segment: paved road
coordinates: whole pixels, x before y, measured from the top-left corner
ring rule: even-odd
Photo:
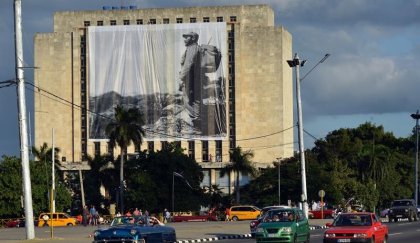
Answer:
[[[388,242],[392,242],[401,243],[399,242],[408,243],[416,243],[420,242],[420,221],[415,222],[411,222],[403,221],[404,222],[392,223],[385,223],[389,228],[389,237]],[[323,234],[326,229],[319,229],[317,230],[312,230],[311,234],[310,243],[323,243]],[[248,239],[235,239],[223,240],[217,242],[219,243],[255,243],[255,239],[251,239],[247,238]]]
[[[249,221],[228,222],[220,221],[218,222],[190,222],[170,223],[166,225],[175,227],[177,235],[177,239],[185,241],[199,239],[240,235],[249,234]],[[92,242],[92,238],[90,236],[97,227],[89,226],[78,226],[74,227],[55,227],[53,230],[53,238],[51,238],[51,232],[50,228],[41,228],[35,227],[35,233],[36,239],[29,241],[32,243],[39,243],[43,242],[60,243],[66,242],[79,243],[85,243]],[[4,228],[0,230],[0,243],[8,243],[29,242],[25,239],[26,235],[24,228]],[[325,225],[326,222],[330,222],[333,220],[310,220],[310,225]]]

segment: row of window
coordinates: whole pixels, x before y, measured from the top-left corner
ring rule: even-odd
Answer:
[[[222,141],[218,140],[216,141],[215,156],[209,153],[209,146],[208,141],[202,141],[202,162],[222,162]],[[195,159],[195,141],[188,141],[188,155],[191,159]],[[94,152],[95,156],[100,156],[101,154],[100,146],[100,142],[94,142]],[[107,152],[109,156],[114,156],[113,152],[114,150],[112,146],[108,142]],[[154,151],[154,141],[148,141],[147,144],[148,151]],[[169,146],[169,141],[161,141],[161,148],[164,149]],[[135,144],[135,153],[140,153],[140,144]],[[174,146],[181,147],[181,141],[176,141]]]
[[[163,18],[161,23],[165,24],[169,24],[171,19],[167,18]],[[157,19],[149,19],[147,23],[148,24],[157,24]],[[136,22],[137,25],[142,25],[145,23],[143,19],[137,19]],[[216,22],[224,22],[224,17],[220,16],[216,18]],[[230,16],[230,22],[236,22],[238,17],[234,16]],[[197,18],[193,17],[192,16],[189,20],[190,23],[195,23],[197,22]],[[104,21],[100,20],[96,22],[97,26],[102,26],[104,25]],[[203,22],[210,22],[210,17],[203,17],[202,23]],[[183,18],[176,18],[175,22],[178,23],[183,23]],[[130,25],[130,20],[125,19],[127,20],[123,20],[123,25]],[[112,25],[117,25],[117,20],[110,20],[109,24]],[[91,21],[84,21],[84,26],[86,27],[91,25]]]

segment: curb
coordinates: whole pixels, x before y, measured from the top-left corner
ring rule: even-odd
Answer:
[[[220,240],[229,239],[238,239],[251,238],[251,234],[244,234],[240,235],[232,235],[215,237],[199,239],[191,240],[179,240],[175,242],[177,243],[188,243],[205,242],[216,241]]]
[[[238,235],[232,235],[215,237],[199,239],[191,240],[177,240],[176,243],[189,243],[208,242],[221,240],[228,239],[239,239],[252,238],[251,234],[242,234]],[[310,226],[309,228],[310,230],[323,229],[328,228],[325,226]]]

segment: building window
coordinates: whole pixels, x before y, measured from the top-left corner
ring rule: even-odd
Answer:
[[[97,26],[103,26],[103,21],[97,21]]]
[[[129,25],[130,24],[130,20],[123,20],[123,25]]]
[[[156,19],[150,19],[149,22],[149,24],[156,24]]]
[[[183,23],[183,19],[181,18],[176,18],[176,23]]]
[[[163,20],[163,24],[169,24],[170,22],[169,18],[164,18]]]
[[[191,17],[193,18],[190,18],[190,23],[196,23],[197,21],[195,17]]]
[[[137,25],[143,25],[143,19],[137,19],[136,22]]]
[[[223,17],[219,16],[218,18],[217,16],[217,22],[223,22]]]
[[[100,156],[100,142],[94,142],[94,153],[95,157]]]
[[[188,141],[188,155],[190,159],[195,159],[195,142],[193,141]]]
[[[114,155],[114,151],[113,147],[109,141],[107,144],[107,151],[108,155],[112,157],[113,159]]]
[[[90,26],[90,21],[84,21],[84,25],[85,27]]]
[[[180,149],[181,147],[181,141],[177,141],[173,142],[176,149]]]
[[[149,141],[147,142],[148,146],[148,150],[149,152],[153,152],[154,150],[154,142],[153,141]]]
[[[237,20],[236,16],[230,16],[230,22],[236,22]]]
[[[110,25],[116,25],[117,21],[116,23],[116,20],[110,20]]]
[[[168,149],[168,141],[161,141],[161,150],[165,150]]]
[[[204,162],[208,162],[209,160],[209,152],[208,141],[202,141],[202,161]]]
[[[210,22],[210,18],[208,17],[203,17],[203,22]]]
[[[216,140],[216,150],[215,152],[216,156],[215,161],[218,162],[222,162],[222,141],[220,140]]]
[[[135,143],[135,153],[139,153],[140,151],[140,143]]]
[[[228,48],[229,50],[233,50],[234,48],[234,42],[231,40],[229,40],[228,43]]]

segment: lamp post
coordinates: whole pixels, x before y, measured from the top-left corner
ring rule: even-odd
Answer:
[[[416,134],[416,144],[415,161],[415,188],[414,199],[417,206],[418,202],[418,151],[419,133],[419,121],[420,117],[419,110],[416,110],[418,111],[415,114],[411,114],[411,117],[416,120],[416,124],[415,128]]]
[[[281,205],[281,180],[280,182],[281,174],[281,167],[280,169],[281,163],[281,157],[275,159],[278,161],[274,163],[277,165],[278,171],[278,205]]]
[[[303,133],[302,112],[301,102],[300,83],[303,79],[307,77],[309,73],[313,71],[317,66],[325,61],[331,54],[326,54],[312,69],[308,71],[308,73],[304,75],[302,79],[300,77],[300,73],[299,68],[304,66],[307,60],[300,60],[296,52],[293,60],[287,60],[288,65],[295,68],[296,94],[297,103],[298,123],[298,130],[299,150],[301,162],[301,170],[302,192],[301,196],[302,204],[302,209],[305,217],[308,217],[307,190],[306,183],[305,155],[304,152]]]

